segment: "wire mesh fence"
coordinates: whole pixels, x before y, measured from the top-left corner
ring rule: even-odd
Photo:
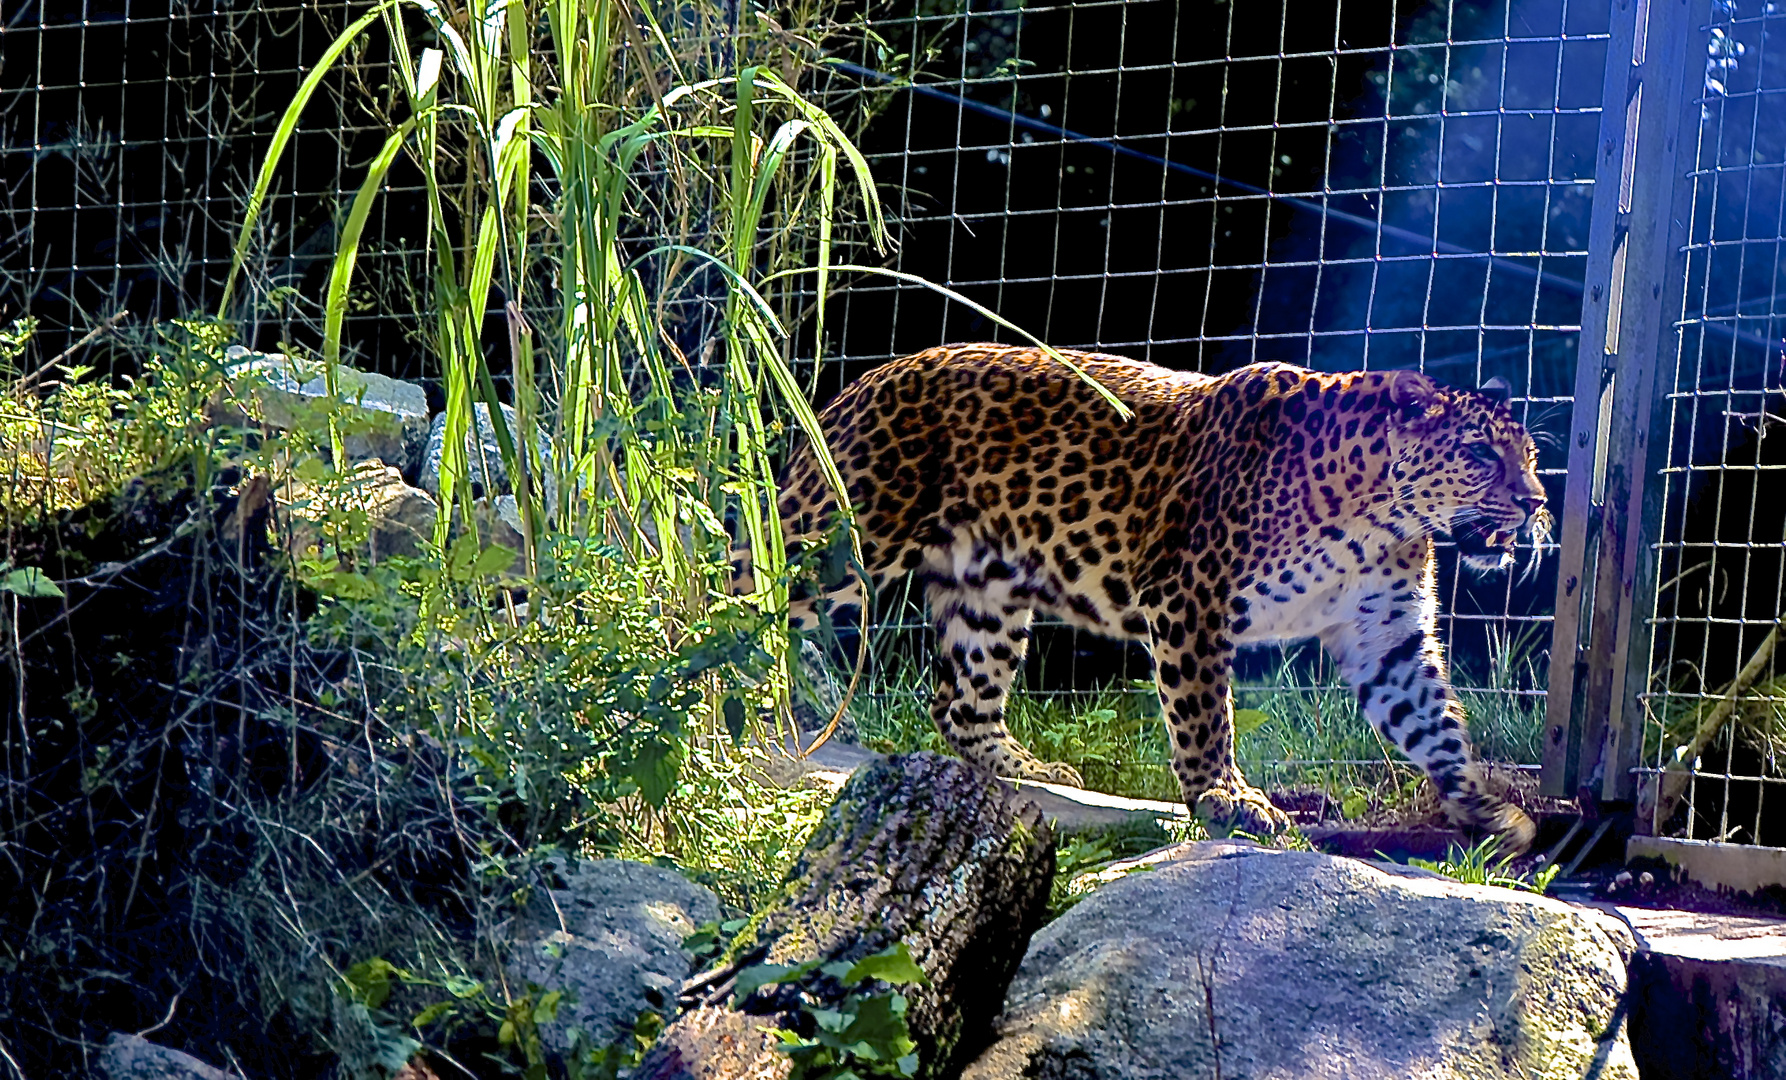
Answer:
[[[945,10],[918,1],[876,20],[889,48],[841,70],[886,101],[865,142],[879,178],[898,194],[899,268],[950,285],[1061,345],[1108,351],[1209,373],[1260,360],[1282,360],[1327,370],[1418,368],[1457,386],[1503,376],[1515,389],[1514,411],[1541,436],[1542,470],[1556,500],[1564,477],[1558,435],[1568,431],[1608,12],[1604,4],[1538,2],[1468,5],[1344,2],[1185,5],[1164,0]],[[1484,748],[1502,761],[1535,764],[1555,579],[1547,568],[1527,580],[1458,575],[1453,551],[1442,549],[1443,631]],[[1275,718],[1242,741],[1242,752],[1286,780],[1322,766],[1380,768],[1385,756],[1312,648],[1243,659],[1242,676],[1272,692],[1241,695]],[[998,338],[998,329],[916,287],[868,283],[849,292],[839,349],[843,377],[939,341]],[[1146,656],[1066,630],[1040,631],[1027,679],[1031,694],[1066,694],[1147,675]],[[923,626],[910,607],[885,630]]]
[[[1698,14],[1690,60],[1694,88],[1685,171],[1682,301],[1662,357],[1667,402],[1666,459],[1660,471],[1664,494],[1655,551],[1657,587],[1652,620],[1654,657],[1644,713],[1644,771],[1662,790],[1646,803],[1649,831],[1698,839],[1786,846],[1780,811],[1786,803],[1786,657],[1775,653],[1780,618],[1786,611],[1786,511],[1779,502],[1786,476],[1786,267],[1786,16],[1777,3],[1716,0]]]
[[[262,0],[248,5],[219,0],[25,0],[0,12],[0,312],[0,322],[28,315],[39,320],[30,356],[40,365],[54,359],[106,318],[126,310],[140,323],[197,314],[214,308],[254,173],[281,112],[335,35],[364,6],[345,0]],[[314,320],[342,206],[352,193],[355,171],[384,138],[385,128],[370,104],[390,92],[385,62],[375,47],[354,54],[328,77],[274,183],[250,275],[266,302],[251,335],[265,348],[302,336],[297,327]],[[381,213],[368,248],[370,292],[353,314],[357,345],[393,375],[423,375],[426,369],[411,337],[418,299],[401,289],[422,250],[414,240],[382,230],[404,217]]]
[[[1061,346],[1098,349],[1208,373],[1267,359],[1331,370],[1419,368],[1457,386],[1503,377],[1514,387],[1514,412],[1537,433],[1552,504],[1561,505],[1569,431],[1611,4],[1576,0],[1505,0],[1491,5],[1393,0],[1187,4],[1168,0],[1107,0],[1019,5],[897,0],[871,9],[873,33],[832,59],[823,92],[866,122],[861,141],[897,221],[896,267],[957,289]],[[27,311],[45,321],[31,362],[49,361],[103,317],[125,308],[141,319],[177,315],[212,305],[243,196],[271,124],[332,33],[364,7],[345,1],[84,0],[9,7],[0,44],[0,176],[7,186],[0,322]],[[375,105],[390,93],[376,45],[352,56],[312,110],[278,183],[257,288],[280,302],[254,331],[257,346],[300,339],[317,303],[347,188],[383,133]],[[1557,562],[1546,548],[1535,576],[1472,577],[1441,547],[1442,630],[1482,746],[1499,760],[1534,767],[1547,672]],[[1387,757],[1312,648],[1244,659],[1245,704],[1272,714],[1241,746],[1266,781],[1383,767]],[[997,327],[921,288],[867,277],[850,283],[835,307],[819,373],[820,397],[884,360],[945,341],[999,338]],[[426,302],[406,290],[422,248],[398,173],[360,268],[367,285],[347,334],[370,362],[393,376],[430,375],[413,330]],[[1146,700],[1144,652],[1044,627],[1026,679],[1032,697],[1061,698],[1115,688],[1097,707]],[[896,597],[875,635],[879,705],[911,702],[924,620]]]

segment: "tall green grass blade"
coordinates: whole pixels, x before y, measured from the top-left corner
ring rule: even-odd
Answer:
[[[417,126],[417,118],[411,118],[390,135],[372,161],[343,223],[325,292],[323,358],[328,390],[332,397],[336,392],[336,368],[340,361],[341,339],[349,289],[365,225],[372,207],[398,154]]]
[[[807,120],[824,133],[827,144],[835,146],[849,161],[860,191],[869,233],[877,251],[885,251],[886,235],[885,222],[871,172],[865,157],[828,113],[803,97],[793,88],[769,72],[760,72],[756,81],[759,85],[791,105]]]
[[[236,279],[239,274],[278,165],[287,146],[293,137],[302,114],[315,92],[336,62],[358,36],[390,7],[394,6],[397,0],[386,0],[349,24],[325,49],[315,65],[302,82],[275,129],[244,212],[243,220],[232,255],[232,263],[225,279],[218,308],[218,318],[227,320]]]
[[[1015,323],[956,291],[917,275],[882,267],[848,264],[839,264],[832,267],[833,271],[854,272],[884,276],[926,288],[965,306],[991,321],[1022,336],[1088,384],[1125,420],[1132,417],[1132,411],[1092,376],[1058,350]],[[813,268],[799,268],[769,275],[763,282],[814,272]]]
[[[814,325],[814,347],[812,379],[807,392],[809,396],[815,394],[825,347],[826,309],[830,285],[835,209],[837,149],[829,143],[821,143],[819,164],[820,176],[820,196],[819,229],[815,270],[817,278]]]

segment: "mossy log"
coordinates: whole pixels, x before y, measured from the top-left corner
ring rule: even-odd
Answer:
[[[1002,1006],[1004,993],[1045,913],[1055,861],[1052,837],[1040,814],[1008,785],[954,759],[918,752],[863,767],[848,781],[790,872],[779,899],[758,916],[724,965],[689,981],[683,993],[687,1011],[669,1026],[634,1075],[637,1080],[774,1080],[788,1075],[791,1064],[770,1028],[800,1030],[811,1022],[799,1003],[833,1008],[846,989],[822,974],[793,987],[766,986],[738,1002],[734,990],[738,973],[756,964],[854,961],[904,942],[930,984],[901,988],[909,1002],[907,1018],[920,1060],[919,1076],[938,1077],[973,1055]]]

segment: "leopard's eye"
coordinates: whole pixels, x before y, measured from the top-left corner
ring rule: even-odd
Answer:
[[[1478,441],[1467,444],[1466,449],[1470,455],[1480,461],[1487,462],[1493,462],[1497,460],[1498,454],[1492,445],[1486,441]]]

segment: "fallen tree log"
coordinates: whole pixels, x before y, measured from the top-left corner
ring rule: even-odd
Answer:
[[[687,1010],[669,1025],[635,1072],[635,1080],[778,1080],[789,1075],[793,1062],[778,1046],[777,1028],[811,1036],[815,1010],[835,1010],[864,986],[849,987],[837,976],[843,967],[903,943],[928,983],[901,988],[920,1078],[944,1075],[977,1052],[1045,910],[1054,869],[1053,840],[1038,811],[1004,783],[948,757],[918,752],[867,766],[851,777],[791,870],[779,899],[757,916],[732,948],[728,962],[689,981],[682,997]],[[833,965],[794,982],[752,988],[764,965]]]

